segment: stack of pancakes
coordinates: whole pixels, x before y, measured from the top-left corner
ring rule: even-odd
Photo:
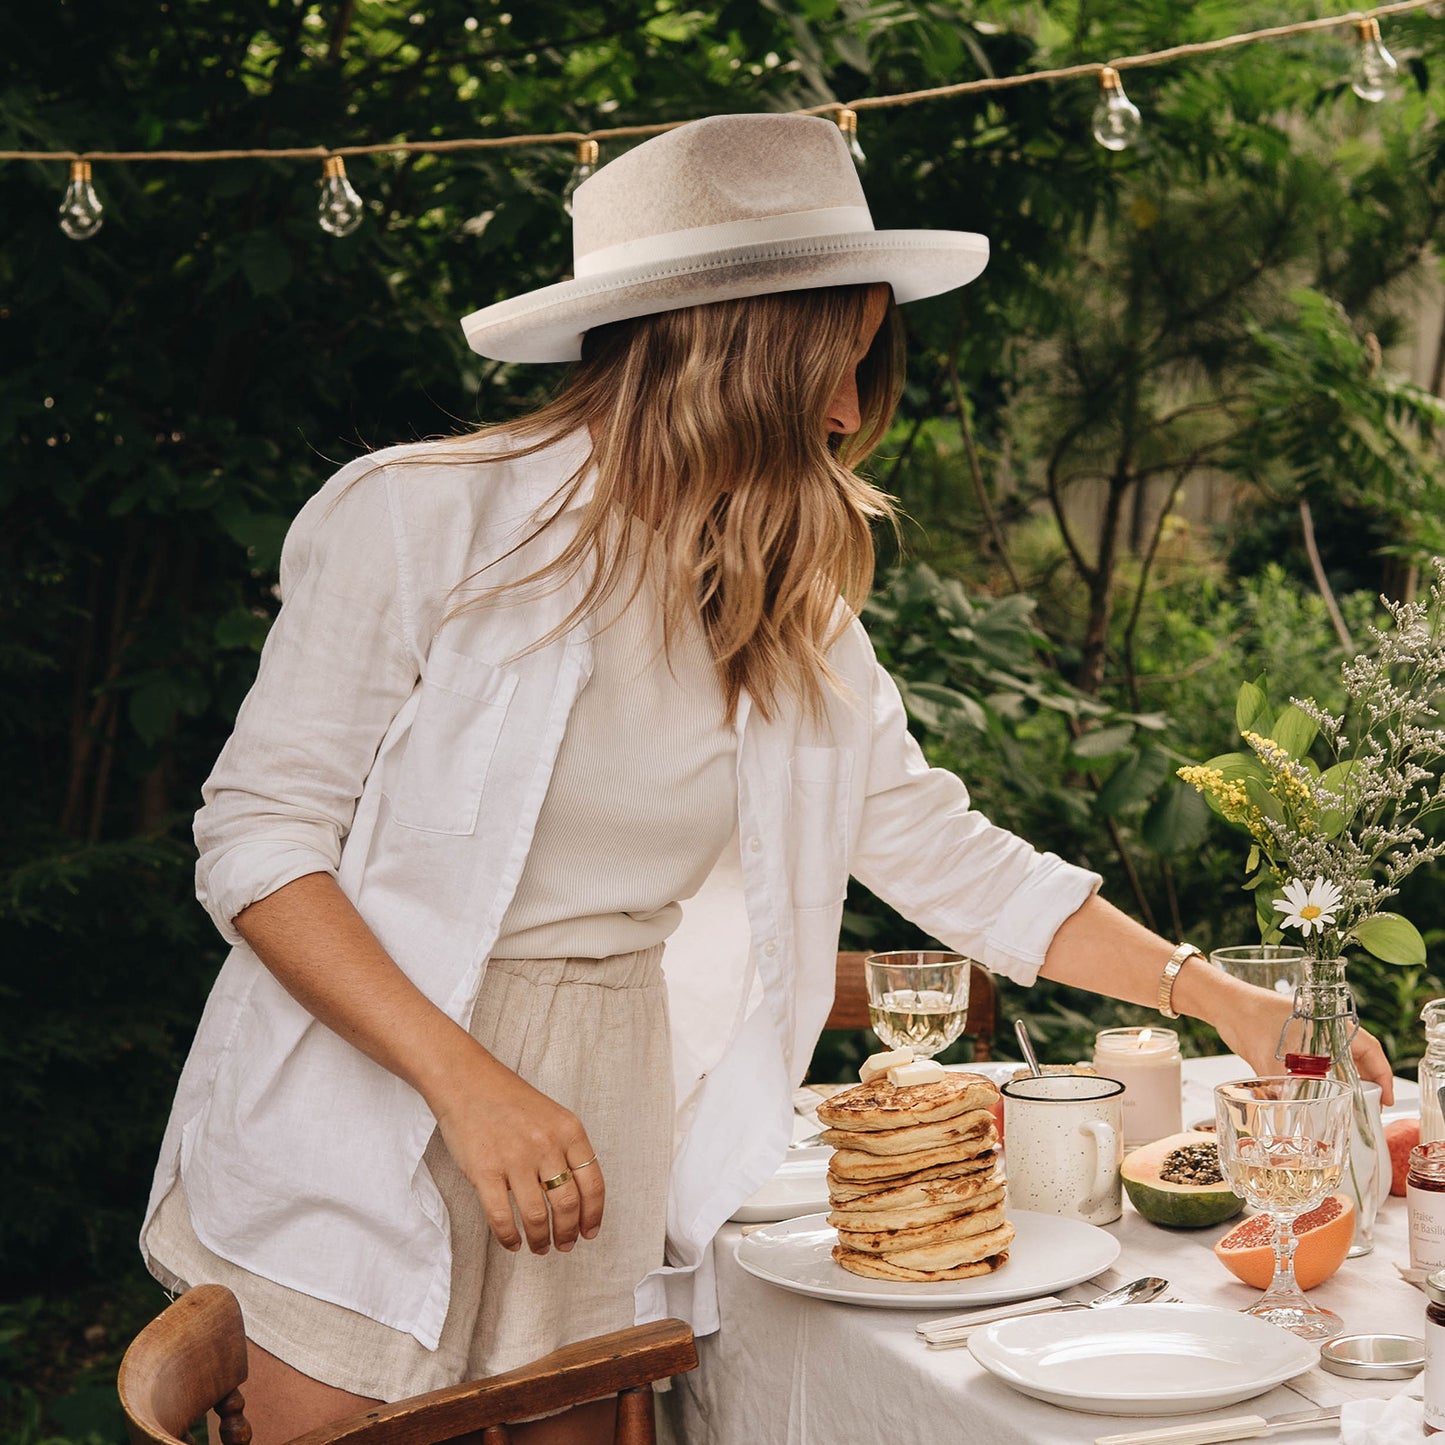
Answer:
[[[988,1274],[1005,1262],[1014,1231],[1003,1215],[1004,1181],[996,1167],[998,1134],[990,1107],[998,1098],[998,1088],[982,1076],[958,1073],[935,1082],[896,1087],[883,1077],[833,1096],[817,1109],[818,1119],[827,1126],[821,1141],[834,1147],[827,1175],[832,1210],[827,1220],[839,1233],[832,1257],[845,1269],[859,1275],[890,1280],[943,1281]]]

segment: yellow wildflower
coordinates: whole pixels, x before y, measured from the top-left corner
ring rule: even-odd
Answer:
[[[1214,799],[1223,815],[1228,821],[1238,823],[1243,821],[1249,806],[1247,792],[1242,782],[1227,780],[1220,769],[1200,765],[1180,767],[1177,771],[1177,776],[1202,794]]]

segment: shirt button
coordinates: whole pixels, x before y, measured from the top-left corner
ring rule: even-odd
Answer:
[[[748,843],[749,850],[754,853],[762,851],[762,841],[759,836],[754,835],[749,838]]]
[[[766,957],[772,957],[776,955],[777,951],[777,945],[772,942],[768,942],[764,947],[763,951]]]

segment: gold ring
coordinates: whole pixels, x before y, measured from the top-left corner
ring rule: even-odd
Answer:
[[[572,1170],[565,1169],[556,1176],[541,1181],[545,1190],[550,1191],[560,1187],[570,1181],[572,1177]]]
[[[596,1155],[580,1164],[571,1167],[573,1172],[597,1163],[597,1156]]]

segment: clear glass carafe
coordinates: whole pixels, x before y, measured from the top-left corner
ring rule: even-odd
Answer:
[[[1420,1015],[1425,1031],[1426,1049],[1419,1062],[1420,1112],[1420,1139],[1421,1143],[1445,1140],[1445,1115],[1442,1111],[1441,1089],[1445,1086],[1445,998],[1431,1000],[1425,1004]]]
[[[1381,1199],[1381,1185],[1390,1178],[1389,1156],[1380,1117],[1378,1091],[1362,1086],[1349,1046],[1360,1026],[1356,1005],[1345,979],[1345,959],[1304,959],[1304,977],[1295,998],[1294,1012],[1284,1032],[1282,1053],[1330,1058],[1329,1075],[1353,1089],[1353,1134],[1349,1161],[1339,1189],[1351,1197],[1356,1211],[1355,1239],[1349,1253],[1353,1257],[1372,1251],[1374,1221]]]

